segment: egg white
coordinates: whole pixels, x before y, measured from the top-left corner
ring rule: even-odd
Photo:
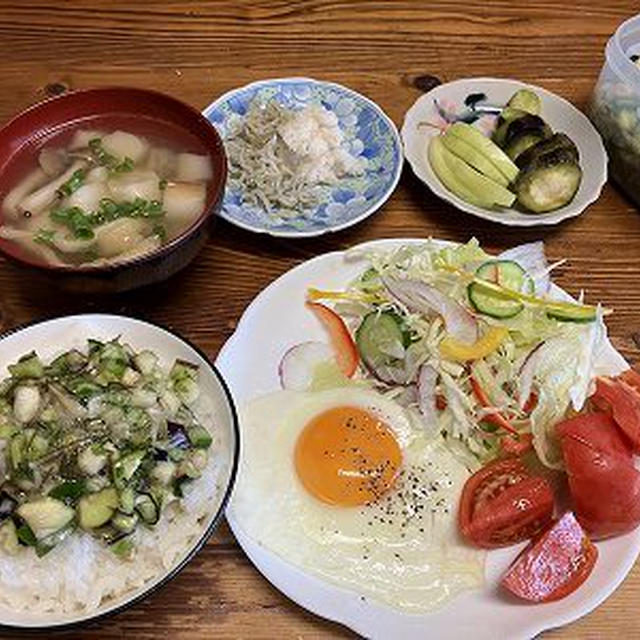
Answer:
[[[484,553],[468,546],[458,536],[456,524],[457,503],[468,472],[448,451],[439,436],[427,434],[405,408],[373,391],[351,387],[311,392],[282,391],[258,398],[241,408],[242,449],[239,475],[230,506],[231,516],[248,536],[291,563],[332,583],[407,612],[421,613],[432,610],[463,590],[480,587],[483,583]],[[374,504],[357,507],[342,507],[325,504],[307,492],[298,478],[294,463],[294,451],[298,436],[312,418],[328,409],[341,406],[355,406],[368,410],[384,420],[394,433],[403,455],[401,474],[390,492]]]

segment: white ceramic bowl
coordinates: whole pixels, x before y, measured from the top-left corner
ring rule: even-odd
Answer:
[[[72,627],[118,612],[139,601],[174,577],[206,543],[221,519],[236,476],[239,447],[239,437],[236,413],[231,395],[221,375],[202,352],[182,338],[164,328],[139,320],[122,316],[101,314],[85,314],[52,319],[11,331],[0,338],[0,377],[7,375],[7,365],[16,361],[18,357],[34,349],[44,361],[73,347],[83,348],[90,337],[104,341],[119,336],[137,350],[150,349],[159,356],[162,365],[169,365],[178,357],[200,365],[200,391],[209,397],[215,425],[215,433],[220,438],[221,468],[217,476],[218,486],[212,487],[208,515],[202,523],[201,531],[186,550],[179,556],[171,567],[142,586],[119,597],[108,600],[89,613],[55,613],[39,614],[14,611],[0,604],[0,629],[47,630]]]
[[[405,156],[417,177],[422,181],[439,197],[461,210],[481,218],[512,226],[552,225],[580,214],[598,198],[607,178],[607,155],[599,134],[585,115],[566,100],[542,88],[509,79],[483,78],[466,78],[440,85],[420,97],[407,112],[401,132]],[[447,190],[434,173],[427,158],[427,150],[430,139],[439,133],[438,127],[445,127],[446,123],[438,111],[438,104],[449,112],[459,113],[465,110],[465,100],[469,95],[482,93],[486,95],[488,104],[501,106],[506,104],[513,93],[522,88],[529,88],[539,95],[542,102],[541,116],[555,132],[565,132],[578,147],[583,176],[578,192],[569,204],[552,212],[542,214],[524,213],[514,208],[492,210],[479,207],[466,202]],[[491,132],[494,120],[486,117],[474,124],[486,133]]]

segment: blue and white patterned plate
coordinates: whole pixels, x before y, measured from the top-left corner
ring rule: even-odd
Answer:
[[[227,186],[220,215],[231,223],[248,230],[286,237],[311,237],[346,228],[366,218],[382,206],[392,193],[399,179],[403,161],[402,148],[398,132],[393,122],[374,102],[352,90],[337,84],[306,78],[288,78],[260,81],[225,93],[202,112],[217,129],[223,139],[227,136],[230,123],[245,115],[252,99],[275,100],[289,108],[300,109],[310,104],[319,104],[336,114],[351,155],[365,157],[368,161],[364,175],[343,178],[331,190],[330,199],[299,216],[288,220],[273,218],[264,210],[245,204],[241,188]]]

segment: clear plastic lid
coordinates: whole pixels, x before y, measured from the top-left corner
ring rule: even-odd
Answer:
[[[608,42],[606,48],[606,59],[612,71],[625,83],[640,91],[640,69],[629,59],[633,55],[640,55],[640,13],[622,23]]]

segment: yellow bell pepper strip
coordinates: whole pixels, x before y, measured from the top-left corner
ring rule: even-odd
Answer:
[[[443,358],[450,360],[462,362],[478,360],[483,358],[495,351],[510,333],[506,327],[493,326],[480,338],[474,344],[466,344],[448,336],[444,338],[440,344],[440,353]]]
[[[372,303],[381,301],[380,297],[370,293],[350,291],[351,292],[339,291],[321,290],[310,286],[307,290],[307,300],[314,302],[320,300],[344,300],[360,302],[367,302]]]

